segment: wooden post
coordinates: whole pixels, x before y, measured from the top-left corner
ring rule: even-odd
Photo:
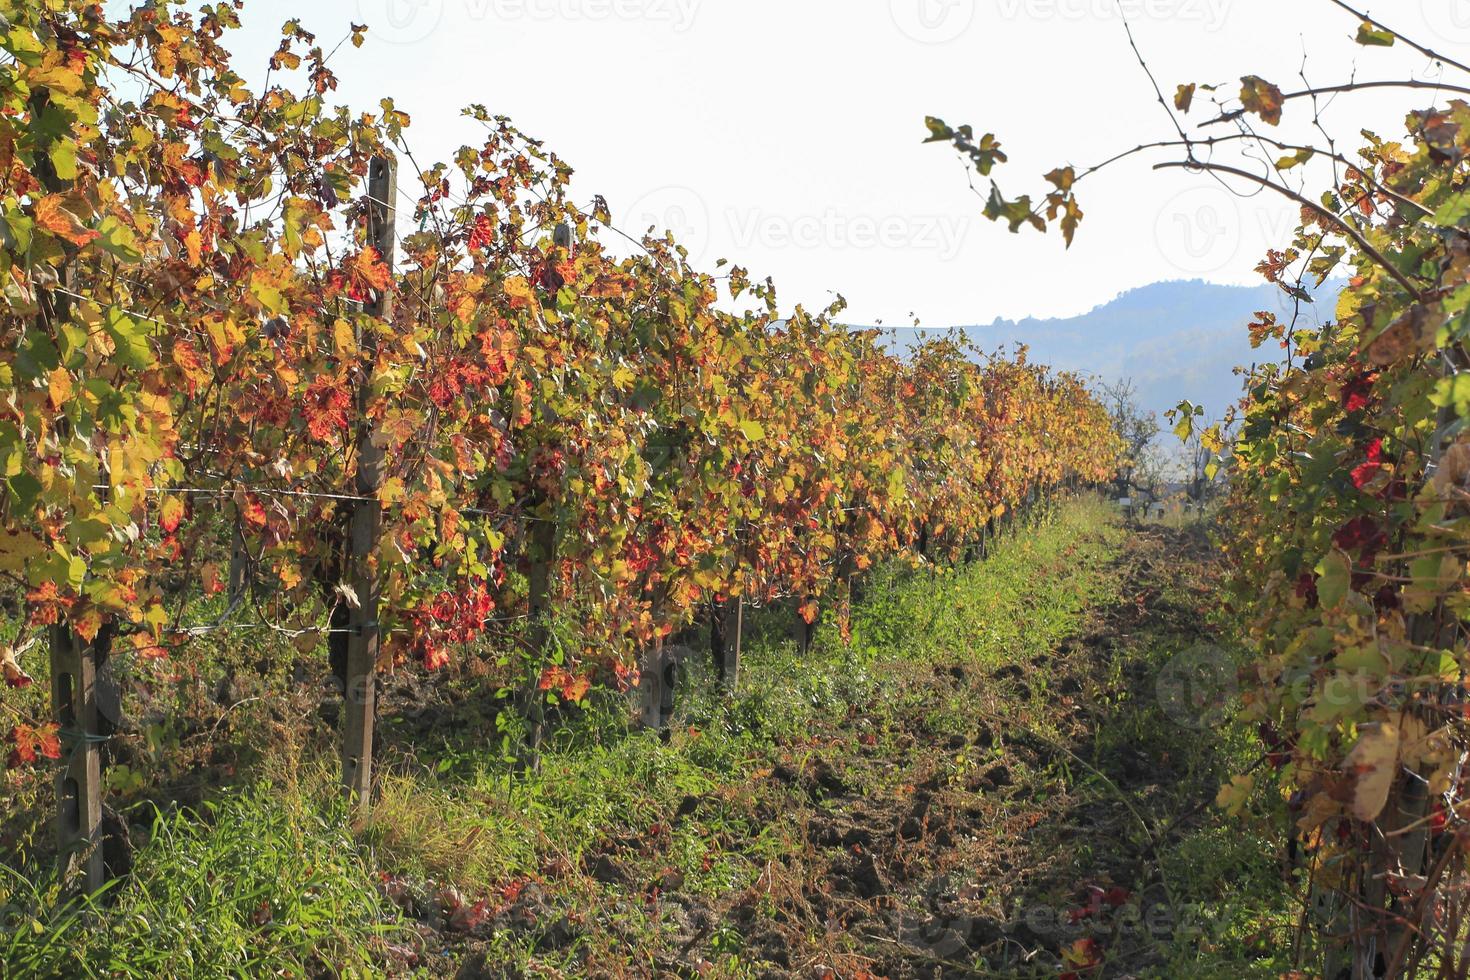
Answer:
[[[52,719],[58,724],[67,762],[55,781],[57,811],[56,824],[61,879],[79,873],[84,894],[94,894],[103,887],[106,877],[101,832],[102,811],[101,736],[97,699],[98,648],[84,641],[66,622],[49,629]],[[38,325],[42,331],[70,317],[71,300],[66,292],[41,288],[36,292],[41,310]],[[37,177],[50,194],[65,193],[72,183],[60,178],[46,153],[38,153]],[[37,87],[28,102],[32,118],[40,118],[50,104],[50,91]],[[70,248],[57,274],[60,287],[73,286],[69,260],[74,253]]]
[[[1401,875],[1424,881],[1430,839],[1427,817],[1431,802],[1427,781],[1406,769],[1396,772],[1386,805],[1377,820],[1361,879],[1362,901],[1349,921],[1353,943],[1352,980],[1401,977],[1413,941],[1427,942],[1422,930],[1424,921],[1412,921],[1412,914],[1429,915],[1435,904],[1429,898],[1396,894],[1389,886],[1390,877]],[[1415,649],[1430,651],[1453,645],[1460,619],[1438,607],[1411,615],[1407,623],[1408,639]],[[1454,416],[1450,405],[1440,408],[1425,471],[1426,480],[1432,479],[1441,465]],[[1436,723],[1437,714],[1460,699],[1452,685],[1443,685],[1411,706],[1429,726]],[[1446,354],[1440,354],[1438,369],[1444,377],[1454,377],[1455,369]],[[1202,515],[1204,507],[1202,479],[1201,492],[1195,503]]]
[[[549,516],[532,515],[527,532],[530,564],[528,576],[529,601],[530,644],[536,654],[543,653],[549,636],[547,621],[549,610],[551,567],[555,559],[556,541],[556,522]]]
[[[804,654],[809,653],[814,641],[816,629],[816,622],[808,623],[801,612],[802,608],[813,600],[810,595],[796,598],[795,611],[792,623],[792,635],[799,653]]]
[[[711,651],[719,680],[726,693],[732,695],[738,693],[740,677],[740,666],[743,644],[744,583],[739,594],[734,597],[733,604],[729,598],[711,601]],[[736,554],[744,559],[749,529],[742,525],[736,532]]]
[[[382,514],[379,496],[384,480],[385,461],[383,451],[375,442],[369,412],[371,405],[371,377],[376,365],[378,345],[377,330],[363,330],[360,338],[362,375],[357,392],[357,460],[356,491],[359,498],[351,520],[348,545],[349,573],[357,601],[348,616],[346,679],[344,697],[343,788],[359,815],[366,815],[371,803],[373,733],[380,632],[378,620],[381,587],[376,553],[381,532]],[[396,163],[382,156],[370,164],[368,187],[368,239],[391,274],[395,262]],[[390,289],[378,293],[365,312],[378,320],[391,321],[394,300]]]
[[[526,533],[529,565],[528,576],[528,626],[525,640],[527,653],[533,663],[539,663],[544,659],[550,636],[548,621],[549,615],[551,576],[556,550],[556,524],[548,508],[533,507]],[[545,697],[539,686],[539,674],[534,673],[521,688],[518,709],[527,727],[526,738],[519,764],[523,771],[534,770],[539,764],[545,726]],[[536,510],[546,510],[545,514],[538,514]]]
[[[535,491],[528,505],[529,520],[524,535],[527,549],[528,571],[528,626],[525,638],[525,650],[533,664],[544,662],[550,638],[549,621],[552,572],[557,556],[557,528],[550,503],[539,491]],[[544,739],[546,699],[539,686],[540,676],[534,672],[516,695],[516,708],[528,728],[518,764],[523,771],[532,771],[539,765],[541,745]],[[570,254],[573,242],[572,228],[563,221],[553,229],[553,243]]]
[[[232,614],[244,604],[251,584],[250,580],[249,557],[239,518],[237,516],[232,531],[228,589],[227,596],[229,610]]]
[[[738,691],[743,619],[743,596],[738,596],[731,600],[711,600],[711,652],[714,665],[723,688],[732,695]]]
[[[726,649],[726,625],[725,620],[727,613],[726,602],[718,597],[710,598],[710,644],[711,664],[720,680],[724,680]]]
[[[660,651],[659,656],[661,675],[659,710],[659,728],[664,731],[670,726],[676,703],[679,659],[660,639],[659,644]]]
[[[101,770],[99,724],[96,696],[96,652],[68,626],[58,625],[50,629],[50,653],[53,717],[61,729],[63,741],[76,743],[66,746],[66,765],[56,778],[59,869],[63,879],[80,872],[85,894],[97,893],[105,882],[101,829]]]

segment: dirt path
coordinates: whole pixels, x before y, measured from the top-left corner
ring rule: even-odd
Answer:
[[[1045,662],[978,671],[961,659],[904,682],[912,686],[898,719],[903,735],[884,747],[814,754],[801,770],[776,776],[807,791],[811,802],[804,816],[807,849],[799,862],[771,874],[775,915],[763,917],[758,895],[731,910],[740,926],[775,967],[770,975],[921,977],[978,975],[1054,975],[1070,950],[1074,965],[1101,964],[1105,955],[1140,966],[1155,958],[1139,936],[1113,936],[1117,910],[1131,905],[1161,925],[1149,939],[1171,940],[1166,890],[1157,870],[1164,834],[1179,834],[1213,795],[1218,783],[1199,769],[1201,744],[1181,752],[1180,737],[1196,731],[1169,717],[1179,705],[1168,688],[1159,704],[1159,668],[1214,640],[1204,625],[1212,572],[1204,543],[1195,536],[1153,528],[1136,533],[1111,571],[1121,578],[1120,602],[1090,612],[1087,631],[1064,641]],[[929,719],[957,699],[973,705],[972,731],[937,740]]]
[[[911,665],[888,665],[879,694],[775,755],[747,784],[680,801],[668,824],[641,836],[607,840],[581,859],[594,890],[557,899],[539,891],[519,904],[551,949],[585,941],[579,969],[593,975],[884,978],[1174,975],[1170,957],[1196,939],[1200,882],[1178,881],[1180,848],[1217,820],[1209,805],[1229,765],[1211,728],[1209,675],[1226,676],[1208,615],[1217,601],[1216,568],[1203,533],[1150,526],[1134,530],[1101,574],[1108,599],[1080,615],[1081,627],[1037,660],[981,666],[967,649]],[[765,856],[753,885],[713,896],[685,886],[669,853],[673,834],[696,823],[713,856],[724,849]],[[483,953],[464,960],[460,977],[520,975]],[[577,975],[549,965],[545,975]]]

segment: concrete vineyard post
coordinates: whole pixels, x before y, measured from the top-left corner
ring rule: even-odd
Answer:
[[[669,693],[665,689],[669,681],[668,660],[665,654],[664,640],[662,635],[655,637],[650,647],[644,652],[643,662],[640,666],[640,718],[645,727],[660,730],[665,727],[665,702]]]

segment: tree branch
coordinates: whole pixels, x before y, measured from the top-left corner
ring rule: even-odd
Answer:
[[[1421,80],[1386,80],[1355,82],[1312,88],[1284,94],[1281,98],[1283,102],[1302,98],[1328,94],[1350,93],[1368,89],[1389,88],[1428,89],[1470,96],[1470,87],[1459,86]],[[1245,115],[1248,110],[1241,108],[1221,115],[1201,123],[1201,127],[1214,125],[1239,119]]]
[[[1273,190],[1333,223],[1367,255],[1402,286],[1416,302],[1422,302],[1423,296],[1419,289],[1355,228],[1337,215],[1303,195],[1247,171],[1228,165],[1195,161],[1171,161],[1154,165],[1153,170],[1172,169],[1195,169],[1228,174],[1248,180],[1262,187]]]
[[[1388,33],[1432,59],[1470,74],[1470,66],[1449,58],[1413,40],[1402,33],[1390,27],[1365,13],[1359,12],[1343,0],[1331,0],[1332,3],[1363,21]]]
[[[1183,147],[1189,150],[1202,147],[1209,148],[1233,142],[1257,141],[1274,147],[1284,152],[1308,150],[1359,172],[1375,190],[1405,207],[1410,207],[1429,213],[1430,208],[1378,181],[1366,165],[1357,163],[1335,152],[1308,145],[1287,143],[1253,132],[1184,140],[1161,140],[1138,145],[1118,153],[1079,172],[1074,180],[1074,186],[1086,178],[1121,161],[1151,150]]]

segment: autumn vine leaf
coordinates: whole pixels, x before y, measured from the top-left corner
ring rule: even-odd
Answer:
[[[1282,117],[1284,98],[1282,91],[1279,87],[1257,76],[1250,75],[1241,78],[1242,86],[1239,98],[1245,111],[1256,114],[1266,123],[1273,126],[1278,125]]]
[[[1396,36],[1389,31],[1378,28],[1370,22],[1365,21],[1359,27],[1355,39],[1358,44],[1365,46],[1392,47],[1396,42]]]

